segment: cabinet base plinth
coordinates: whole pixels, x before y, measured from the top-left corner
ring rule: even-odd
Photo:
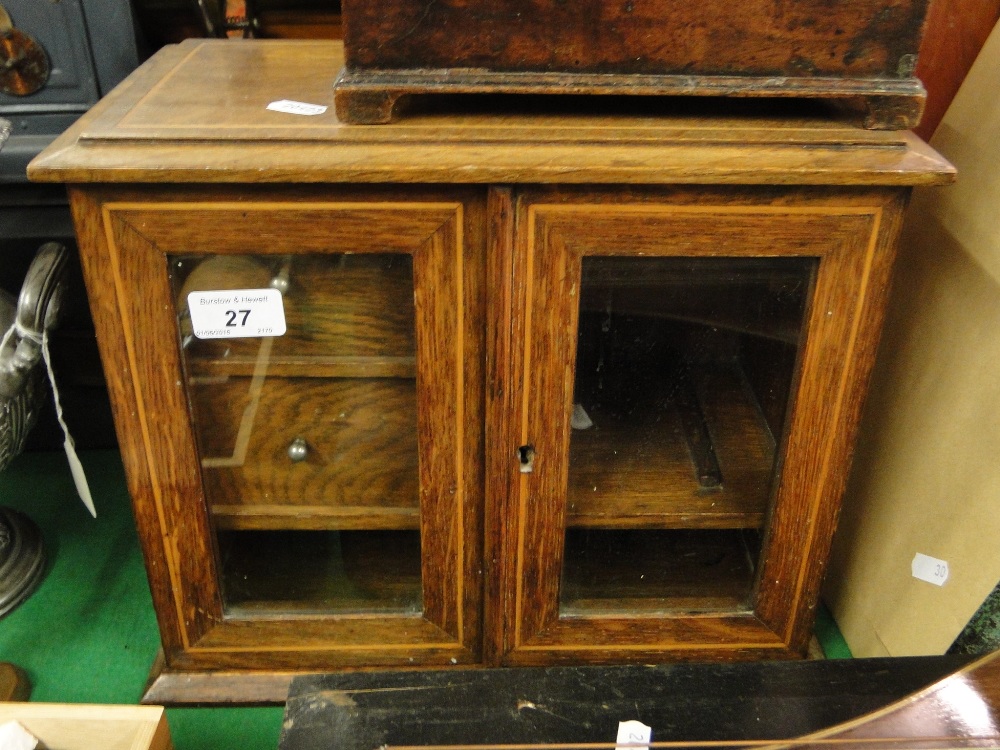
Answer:
[[[198,672],[173,670],[165,666],[161,653],[157,659],[140,702],[145,705],[281,705],[285,703],[292,679],[307,672],[275,672],[224,670]]]

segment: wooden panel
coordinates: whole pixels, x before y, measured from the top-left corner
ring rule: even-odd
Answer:
[[[506,655],[504,663],[510,666],[527,666],[620,663],[644,664],[679,661],[696,661],[786,659],[794,656],[771,629],[752,613],[721,613],[709,611],[695,616],[656,617],[648,614],[639,617],[631,616],[567,617],[554,626],[523,641],[518,648]],[[599,641],[593,622],[599,621]]]
[[[81,258],[104,367],[108,376],[109,390],[130,493],[134,505],[165,651],[173,656],[221,620],[221,598],[215,577],[210,526],[201,494],[196,454],[190,437],[183,391],[177,387],[180,364],[176,348],[162,343],[176,341],[165,261],[148,239],[126,223],[114,220],[93,197],[70,193],[81,247]],[[174,528],[183,529],[183,536],[163,532]],[[145,290],[141,295],[130,292],[138,287]]]
[[[142,424],[135,402],[135,393],[129,356],[113,284],[108,281],[114,278],[99,201],[78,190],[70,189],[69,197],[81,253],[81,261],[99,348],[109,391],[112,410],[129,493],[131,497],[161,639],[165,650],[170,651],[182,645],[182,634],[172,587],[176,582],[170,571],[170,550],[160,537],[161,521],[151,487],[149,459],[142,441]]]
[[[911,72],[919,45],[927,3],[923,0],[887,4],[874,0],[857,0],[849,6],[830,6],[818,0],[802,0],[790,6],[776,6],[765,0],[751,0],[737,7],[723,2],[680,2],[665,0],[618,4],[586,0],[569,5],[553,0],[521,0],[498,8],[487,2],[444,0],[429,7],[415,0],[388,0],[377,5],[359,0],[343,0],[345,50],[348,69],[426,69],[467,68],[506,71],[554,71],[608,73],[679,73],[687,75],[833,76],[898,78]]]
[[[332,110],[309,119],[266,110],[268,103],[285,98],[330,105],[334,78],[343,63],[338,43],[307,42],[194,40],[159,52],[125,84],[69,129],[29,167],[32,179],[70,182],[297,183],[376,182],[409,183],[442,182],[696,183],[789,184],[941,184],[954,179],[949,166],[909,134],[864,132],[852,120],[832,119],[826,113],[762,110],[760,106],[708,105],[679,112],[675,102],[616,104],[616,115],[607,115],[607,106],[513,102],[486,104],[474,113],[432,112],[383,128],[358,128],[340,124]]]
[[[87,750],[98,747],[108,750],[169,750],[173,747],[164,709],[159,706],[128,706],[39,703],[2,703],[0,707],[0,725],[12,720],[20,723],[47,748],[58,748],[62,750]]]
[[[781,632],[792,649],[804,652],[814,617],[814,611],[850,467],[856,433],[881,330],[903,208],[907,194],[883,195],[872,195],[872,210],[866,222],[859,222],[854,238],[845,238],[838,251],[827,255],[821,263],[811,311],[806,348],[801,357],[801,377],[797,400],[790,419],[785,466],[772,517],[771,537],[759,576],[757,611],[767,623],[782,623]]]
[[[514,627],[510,606],[518,584],[516,568],[508,562],[516,558],[518,528],[509,520],[516,516],[519,475],[518,448],[521,444],[518,403],[524,386],[520,380],[524,368],[517,368],[523,343],[524,293],[523,273],[514,271],[524,259],[515,249],[515,211],[513,190],[508,187],[494,187],[488,194],[489,229],[487,263],[487,305],[492,314],[486,317],[486,418],[490,427],[486,434],[486,494],[488,501],[485,518],[483,623],[484,627],[483,658],[487,665],[497,666],[513,642]]]
[[[290,378],[269,378],[258,387],[247,377],[220,382],[196,382],[190,387],[192,414],[201,457],[205,493],[216,524],[224,528],[418,528],[418,502],[417,397],[415,380]],[[307,443],[308,454],[303,461],[292,461],[287,454],[290,444],[299,437]]]
[[[827,660],[792,662],[610,666],[576,666],[500,670],[422,671],[301,676],[292,680],[279,750],[317,750],[334,746],[344,750],[482,747],[611,747],[622,717],[637,717],[652,730],[653,741],[671,747],[780,746],[830,747],[822,742],[795,740],[805,733],[826,729],[873,712],[888,720],[889,732],[851,725],[855,746],[893,746],[892,737],[909,738],[898,743],[910,747],[969,747],[976,735],[992,736],[989,722],[999,715],[994,686],[967,673],[933,689],[938,700],[926,702],[909,695],[950,674],[963,663],[962,659],[940,657],[927,659]],[[941,715],[949,716],[950,739],[942,739]],[[969,688],[981,710],[967,713]],[[896,701],[897,716],[879,710]]]

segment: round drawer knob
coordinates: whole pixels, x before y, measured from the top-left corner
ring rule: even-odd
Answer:
[[[303,461],[308,457],[309,449],[308,445],[305,439],[301,437],[297,437],[292,441],[287,450],[288,457],[294,462],[299,462]]]

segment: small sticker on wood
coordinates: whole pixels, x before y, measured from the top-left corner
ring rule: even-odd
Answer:
[[[273,111],[296,115],[307,116],[314,116],[322,114],[326,112],[328,108],[327,106],[289,100],[278,100],[268,104],[266,109]]]
[[[274,288],[213,291],[196,291],[188,294],[188,304],[194,336],[201,339],[270,337],[283,335],[287,331],[281,292]]]
[[[647,750],[652,739],[652,728],[636,720],[620,721],[616,740],[617,750],[633,750],[640,748]]]

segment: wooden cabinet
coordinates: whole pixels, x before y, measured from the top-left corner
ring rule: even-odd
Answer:
[[[164,661],[146,697],[152,701],[278,701],[294,673],[343,668],[669,661],[674,659],[795,657],[804,654],[876,345],[901,217],[911,185],[949,182],[951,167],[909,134],[866,131],[852,123],[804,118],[600,115],[581,110],[552,114],[428,115],[376,129],[343,127],[331,113],[301,120],[265,109],[273,100],[327,101],[330,83],[287,74],[307,61],[335,72],[340,48],[331,43],[193,42],[163,51],[32,165],[33,178],[68,182],[90,296],[163,640]],[[257,301],[277,295],[284,320],[232,336],[258,318]]]

